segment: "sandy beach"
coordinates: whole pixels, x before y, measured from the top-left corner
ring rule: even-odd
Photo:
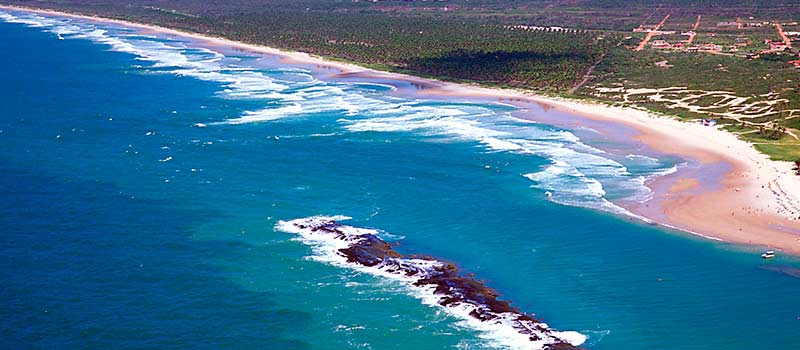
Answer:
[[[0,5],[2,9],[34,11],[40,13],[113,23],[136,28],[146,31],[190,38],[208,46],[219,46],[277,56],[285,63],[311,67],[319,75],[339,78],[386,79],[408,82],[419,88],[412,93],[422,97],[450,97],[490,99],[516,104],[537,103],[571,114],[598,121],[621,124],[634,128],[638,133],[634,139],[659,153],[685,158],[690,165],[673,174],[656,179],[647,184],[654,192],[653,198],[646,203],[619,203],[630,211],[664,225],[709,238],[745,245],[752,250],[773,249],[800,256],[800,176],[795,176],[790,163],[773,161],[757,151],[752,145],[723,130],[653,114],[639,109],[614,107],[598,103],[541,96],[518,90],[485,88],[477,86],[445,82],[400,74],[377,71],[346,63],[332,61],[298,52],[291,52],[159,27],[117,20]],[[721,176],[709,176],[718,172]]]

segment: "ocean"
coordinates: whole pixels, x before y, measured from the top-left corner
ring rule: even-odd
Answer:
[[[402,94],[394,88],[403,82],[327,79],[312,67],[282,62],[274,57],[109,23],[0,9],[0,233],[0,347],[8,349],[145,348],[318,349],[539,349],[548,341],[530,341],[504,323],[477,321],[456,309],[437,305],[431,292],[386,272],[343,261],[334,248],[343,241],[319,239],[286,226],[293,220],[340,215],[342,224],[371,231],[400,253],[458,266],[464,274],[487,284],[515,306],[590,349],[705,349],[800,348],[800,260],[786,256],[763,262],[755,251],[656,226],[626,211],[620,203],[649,199],[646,180],[674,172],[684,161],[661,156],[623,137],[607,137],[602,126],[587,122],[573,128],[545,121],[571,117],[533,106],[528,109],[487,101]],[[618,126],[617,135],[633,132]]]

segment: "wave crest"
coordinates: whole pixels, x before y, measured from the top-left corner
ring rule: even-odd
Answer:
[[[427,257],[406,257],[394,250],[392,245],[380,238],[376,230],[344,225],[338,222],[351,218],[344,216],[317,216],[286,221],[278,221],[275,229],[299,235],[299,240],[313,247],[315,260],[401,281],[411,288],[414,295],[426,304],[443,308],[450,314],[464,320],[467,325],[480,332],[482,337],[508,348],[519,349],[575,349],[587,340],[585,336],[576,332],[555,331],[546,324],[512,306],[507,301],[499,300],[497,292],[471,277],[462,275],[456,266]]]

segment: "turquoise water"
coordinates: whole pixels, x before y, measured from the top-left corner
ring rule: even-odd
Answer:
[[[784,257],[765,263],[750,251],[661,229],[630,217],[612,202],[647,199],[644,179],[669,172],[681,163],[607,139],[592,129],[569,129],[514,119],[515,107],[496,104],[411,99],[397,95],[388,85],[322,81],[307,67],[286,66],[270,58],[104,24],[0,11],[0,69],[3,79],[0,97],[0,284],[0,330],[5,348],[101,348],[382,349],[492,349],[504,346],[502,335],[481,331],[439,308],[427,306],[404,283],[317,261],[314,250],[291,234],[274,228],[278,221],[321,215],[348,215],[350,225],[379,229],[385,240],[400,242],[399,251],[433,256],[458,265],[555,329],[583,333],[590,349],[703,349],[800,348],[800,284],[797,261]]]

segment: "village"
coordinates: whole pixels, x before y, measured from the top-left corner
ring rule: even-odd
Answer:
[[[705,20],[702,15],[697,15],[693,23],[671,20],[671,14],[667,13],[658,23],[648,24],[649,17],[632,32],[645,35],[633,51],[641,51],[648,47],[658,50],[693,53],[700,52],[714,54],[744,57],[750,59],[757,59],[766,54],[797,55],[797,50],[793,46],[793,41],[800,39],[800,25],[797,21],[785,22],[755,20],[752,16],[747,19],[738,18],[734,21],[713,21]],[[787,62],[797,68],[800,68],[800,56]]]
[[[596,76],[611,77],[588,84],[587,95],[626,106],[633,106],[695,122],[711,128],[722,128],[753,144],[756,148],[776,159],[793,161],[800,160],[800,105],[800,55],[800,23],[796,18],[775,16],[738,16],[738,12],[731,11],[723,15],[716,15],[658,7],[648,16],[627,27],[631,32],[625,36],[619,55],[610,58],[627,64],[615,66],[615,70],[600,70]]]

